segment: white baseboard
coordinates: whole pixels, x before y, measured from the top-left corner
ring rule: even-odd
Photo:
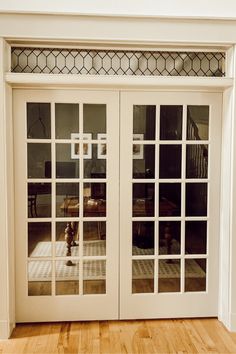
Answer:
[[[229,330],[233,332],[236,332],[236,313],[231,313],[230,327]]]
[[[7,339],[9,338],[11,333],[10,332],[9,325],[8,321],[0,321],[0,339],[5,340],[3,339]]]

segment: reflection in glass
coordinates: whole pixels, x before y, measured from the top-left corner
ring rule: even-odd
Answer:
[[[52,262],[50,261],[46,261],[36,260],[34,261],[29,261],[28,264],[28,295],[31,296],[40,296],[51,295],[52,275]]]
[[[187,145],[186,154],[186,178],[207,178],[208,176],[208,146],[206,145],[200,145],[196,144],[194,145]]]
[[[185,253],[188,254],[206,254],[207,248],[207,221],[186,221],[185,226]]]
[[[176,259],[167,259],[163,260],[159,260],[158,273],[158,291],[159,293],[180,292],[180,260]]]
[[[79,261],[74,261],[76,260],[72,260],[73,266],[67,266],[65,261],[64,260],[62,261],[57,261],[55,262],[56,288],[56,295],[74,295],[79,294]]]
[[[159,224],[159,253],[160,255],[173,254],[180,254],[181,231],[181,222],[177,221],[160,221]]]
[[[187,109],[187,139],[190,140],[208,140],[209,136],[209,106],[188,106]]]
[[[79,216],[79,183],[56,183],[56,216],[59,217],[75,217]]]
[[[51,112],[50,103],[27,103],[27,138],[30,139],[47,139],[51,138]]]
[[[182,106],[168,105],[162,105],[160,108],[160,140],[181,140],[182,138],[182,120],[183,108]]]
[[[51,144],[32,143],[28,143],[27,145],[27,149],[28,171],[28,178],[51,178]]]
[[[86,294],[105,294],[106,292],[106,261],[104,260],[89,260],[83,262],[83,293]]]
[[[104,147],[107,144],[101,144],[95,145],[97,144],[92,144],[91,152],[91,156],[88,158],[89,157],[84,158],[84,178],[106,178],[106,151]]]
[[[133,178],[155,178],[155,145],[142,145],[134,144],[133,147]]]
[[[160,183],[159,186],[159,216],[180,216],[181,214],[181,183]]]
[[[50,257],[52,253],[51,236],[51,223],[49,222],[32,222],[28,223],[28,257]]]
[[[71,145],[69,144],[56,144],[56,178],[79,178],[79,159],[72,158]]]
[[[84,183],[84,187],[83,192],[84,194],[83,198],[84,202],[84,209],[83,213],[85,217],[97,217],[101,216],[102,217],[106,216],[106,183]]]
[[[75,133],[79,133],[79,105],[77,104],[65,103],[56,103],[55,106],[55,123],[56,135],[56,139],[71,139],[71,134]]]
[[[86,256],[105,256],[106,254],[106,222],[101,221],[97,221],[95,222],[84,222],[83,225],[83,255]]]
[[[160,163],[159,174],[160,178],[181,178],[181,170],[182,150],[182,146],[180,145],[160,145]]]
[[[156,118],[156,106],[146,105],[134,105],[133,108],[133,140],[155,140]]]
[[[207,183],[186,183],[186,216],[207,216]]]
[[[185,262],[185,290],[186,292],[197,291],[206,291],[206,259],[186,259]]]
[[[106,132],[106,105],[104,104],[84,104],[83,107],[83,125],[84,133],[88,133],[92,134],[92,139],[100,139],[99,134],[103,133],[104,135]]]
[[[133,233],[132,242],[132,254],[135,255],[153,255],[154,253],[154,222],[150,221],[144,221],[146,222],[139,221],[137,222],[133,222],[133,230],[132,235]]]
[[[71,248],[71,256],[75,257],[80,255],[79,254],[79,223],[77,222],[72,222],[68,221],[68,222],[56,222],[56,236],[55,253],[57,257],[63,257],[67,256],[68,249],[67,246],[66,237],[66,233],[67,223],[69,222],[72,229],[73,233],[73,240],[71,243],[72,247]]]
[[[133,183],[133,216],[154,216],[154,212],[155,212],[154,208],[155,196],[155,184],[153,183]]]
[[[154,260],[133,260],[132,263],[132,293],[153,293],[154,291]]]
[[[28,218],[45,217],[51,217],[51,183],[28,183]]]

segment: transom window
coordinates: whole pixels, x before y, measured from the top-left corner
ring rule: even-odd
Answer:
[[[11,71],[17,73],[77,74],[88,75],[123,75],[146,76],[187,76],[210,77],[221,77],[225,76],[225,52],[181,51],[152,51],[130,50],[114,50],[110,49],[106,50],[90,49],[48,48],[26,47],[12,47],[11,54]]]

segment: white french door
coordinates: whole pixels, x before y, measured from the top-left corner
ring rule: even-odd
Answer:
[[[14,95],[14,134],[15,144],[16,246],[16,318],[17,322],[35,321],[113,319],[118,318],[118,294],[119,204],[119,166],[118,162],[119,150],[119,105],[119,93],[70,90],[15,90]]]
[[[120,178],[121,200],[120,237],[121,241],[120,284],[120,318],[161,318],[211,316],[217,316],[218,288],[218,253],[220,181],[221,95],[217,93],[162,92],[123,92],[121,96],[121,163]]]
[[[65,90],[14,90],[15,191],[16,241],[16,322],[74,320],[217,316],[218,284],[218,256],[221,117],[221,95],[217,93],[159,92],[124,92]]]

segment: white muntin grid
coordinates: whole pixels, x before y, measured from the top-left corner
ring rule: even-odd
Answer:
[[[136,183],[155,183],[154,190],[155,195],[154,202],[154,216],[132,216],[131,218],[132,222],[145,221],[154,221],[154,255],[132,255],[132,260],[154,260],[154,294],[158,292],[158,279],[159,261],[162,260],[173,259],[180,260],[180,290],[177,294],[185,292],[185,260],[192,259],[206,259],[206,289],[204,292],[208,291],[208,266],[209,251],[208,247],[209,229],[209,199],[210,177],[209,175],[211,134],[211,107],[209,107],[208,140],[187,140],[187,109],[188,105],[184,104],[178,105],[183,107],[182,116],[182,138],[179,140],[160,140],[160,112],[161,104],[156,106],[156,113],[155,117],[156,125],[156,135],[155,140],[133,140],[133,144],[144,145],[155,145],[155,177],[150,179],[140,178],[133,178],[132,174],[131,184]],[[180,183],[181,187],[181,212],[180,216],[159,216],[159,187],[160,183]],[[159,167],[160,159],[159,155],[160,151],[160,145],[182,145],[181,160],[181,178],[159,178]],[[163,255],[159,254],[159,221],[178,221],[181,223],[180,244],[180,254],[175,254]],[[186,178],[186,151],[187,145],[207,145],[208,149],[208,155],[207,178]],[[206,254],[185,254],[185,221],[207,221],[206,236]],[[185,212],[186,208],[186,183],[207,183],[207,216],[186,216]],[[134,293],[135,296],[139,294]]]
[[[79,285],[79,294],[69,296],[74,296],[83,295],[83,267],[84,261],[99,261],[104,260],[106,264],[107,255],[101,256],[87,256],[83,255],[83,222],[107,222],[107,216],[95,217],[85,217],[83,214],[83,196],[84,192],[83,188],[85,183],[103,183],[107,184],[107,176],[104,178],[84,178],[84,166],[83,143],[94,144],[98,145],[101,141],[97,139],[83,139],[83,122],[84,118],[83,111],[84,102],[78,102],[79,108],[79,139],[56,139],[55,132],[56,127],[55,106],[58,103],[53,101],[49,102],[34,102],[31,103],[50,103],[51,121],[51,139],[27,139],[27,104],[32,102],[27,102],[25,106],[25,156],[27,156],[27,143],[50,144],[51,148],[51,178],[28,178],[28,164],[26,160],[25,181],[26,206],[28,203],[28,183],[51,183],[51,217],[29,217],[27,209],[26,230],[28,230],[28,223],[44,222],[51,223],[51,256],[43,257],[28,257],[28,236],[26,237],[25,248],[25,253],[27,261],[27,265],[31,261],[51,262],[52,271],[51,284],[51,296],[56,296],[56,262],[63,261],[65,262],[69,260],[79,262],[79,275],[78,279]],[[79,178],[56,178],[56,144],[72,144],[74,143],[79,144],[80,154],[78,159],[79,163]],[[78,256],[56,256],[56,222],[78,222],[79,238],[79,252]],[[57,183],[79,183],[79,215],[75,217],[65,217],[56,215],[56,189]],[[104,138],[103,143],[107,145],[107,140]],[[26,274],[28,274],[28,266],[26,268]],[[106,216],[107,214],[107,206],[106,204]],[[26,292],[28,291],[28,287],[26,287]],[[110,156],[108,152],[106,156]],[[96,294],[100,296],[104,294]],[[109,152],[109,146],[107,150]],[[28,275],[26,277],[28,280]]]

